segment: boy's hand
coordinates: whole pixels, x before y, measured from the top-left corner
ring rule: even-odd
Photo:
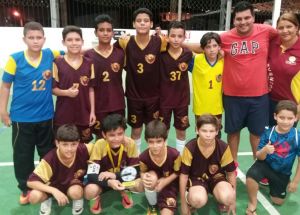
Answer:
[[[165,187],[164,178],[160,178],[157,182],[157,184],[155,188],[155,191],[158,192],[159,192]]]
[[[57,201],[57,202],[59,206],[63,206],[69,203],[69,199],[68,198],[65,194],[58,190],[59,189],[54,188],[53,192],[52,193],[52,194]]]
[[[296,192],[297,190],[298,185],[292,181],[288,184],[288,192]]]
[[[79,92],[77,85],[73,84],[74,85],[67,90],[68,92],[68,96],[73,98],[77,96]]]
[[[108,179],[108,186],[117,191],[121,191],[126,189],[125,188],[120,181],[114,179],[110,179],[109,181]]]
[[[153,185],[154,177],[149,173],[145,173],[143,176],[142,180],[145,188],[150,189],[154,186]]]
[[[101,172],[99,175],[98,179],[101,181],[111,179],[116,179],[116,175],[117,174],[113,173],[107,171],[105,172]]]
[[[89,126],[93,126],[96,122],[96,117],[94,113],[91,113],[90,115],[90,119],[89,123],[90,121]]]
[[[271,144],[270,140],[267,145],[265,145],[263,150],[268,154],[273,154],[275,150],[275,147]]]
[[[8,127],[10,127],[11,123],[11,120],[9,115],[8,112],[4,111],[6,112],[1,112],[0,115],[1,120],[4,125]]]

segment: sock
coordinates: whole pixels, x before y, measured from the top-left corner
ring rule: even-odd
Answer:
[[[145,188],[145,195],[147,199],[149,204],[152,205],[156,205],[157,203],[157,192],[153,191],[154,190],[149,190]]]
[[[182,154],[186,141],[184,140],[180,140],[176,138],[176,148],[180,153],[181,154]]]
[[[141,138],[137,139],[135,141],[137,147],[138,153],[139,154],[140,154],[141,148]]]

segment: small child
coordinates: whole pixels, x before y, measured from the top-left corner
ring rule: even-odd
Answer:
[[[40,211],[39,215],[50,215],[51,212],[52,198],[56,199],[59,206],[64,206],[69,203],[69,198],[73,200],[72,213],[74,215],[82,214],[83,208],[83,178],[87,170],[87,163],[93,144],[86,145],[84,144],[79,144],[80,136],[77,127],[71,124],[67,124],[59,127],[56,134],[56,149],[51,150],[41,161],[30,176],[27,182],[28,187],[32,189],[30,193],[29,200],[31,204],[41,203]]]
[[[174,148],[167,146],[166,140],[168,131],[164,123],[159,120],[154,120],[146,125],[145,132],[145,138],[149,147],[140,156],[140,163],[141,177],[146,195],[149,205],[147,215],[153,215],[157,214],[156,205],[158,206],[161,215],[173,215],[177,207],[178,181],[178,176],[180,168],[181,160],[179,152]]]
[[[209,32],[204,34],[200,41],[201,48],[203,49],[204,53],[198,54],[194,56],[189,66],[189,70],[192,72],[193,92],[193,111],[195,115],[196,119],[201,115],[205,113],[209,113],[217,117],[221,121],[223,111],[222,96],[222,79],[224,60],[219,58],[218,55],[220,49],[221,41],[220,37],[217,33]],[[220,138],[221,132],[219,131],[218,137]]]
[[[188,73],[188,67],[189,63],[192,58],[192,52],[186,48],[182,48],[182,45],[185,39],[185,27],[183,23],[177,21],[169,23],[168,36],[169,45],[166,52],[161,53],[160,60],[160,112],[159,110],[160,118],[166,125],[168,130],[170,127],[172,112],[174,115],[174,126],[176,129],[176,148],[181,154],[186,142],[186,134],[185,130],[189,127],[188,108],[190,101],[190,91]]]
[[[196,124],[198,137],[189,141],[186,145],[183,152],[182,157],[180,180],[180,184],[181,210],[181,214],[190,214],[191,208],[197,209],[202,207],[208,202],[208,193],[211,193],[215,198],[219,204],[219,208],[222,212],[225,210],[234,214],[235,214],[235,190],[236,184],[235,167],[229,146],[221,140],[216,137],[219,130],[219,120],[214,116],[210,114],[205,114],[198,117]]]
[[[258,182],[263,178],[267,178],[269,182],[270,192],[270,196],[273,203],[277,205],[281,205],[284,203],[286,195],[286,189],[289,192],[296,192],[300,179],[300,151],[299,140],[300,136],[299,131],[295,128],[292,127],[297,120],[297,106],[294,102],[287,100],[282,100],[277,105],[275,109],[274,115],[277,125],[265,131],[261,137],[256,154],[257,159],[247,172],[247,177],[246,182],[249,200],[246,214],[251,215],[256,215],[257,198],[257,194],[259,187]],[[290,178],[293,165],[296,155],[298,158],[298,162],[295,176],[291,182]]]
[[[123,208],[131,208],[133,205],[130,192],[125,192],[126,187],[122,184],[121,171],[126,167],[139,165],[139,161],[136,144],[132,139],[125,136],[126,122],[125,118],[118,114],[111,114],[104,118],[102,126],[102,134],[104,138],[97,141],[94,146],[90,159],[94,166],[92,171],[88,173],[88,179],[89,183],[85,189],[85,199],[90,200],[90,210],[92,214],[99,214],[102,210],[100,196],[101,193],[111,189],[121,192]],[[132,187],[128,187],[129,190],[140,192],[142,191],[141,183],[139,178],[135,179]]]
[[[12,126],[13,158],[15,176],[18,182],[18,186],[21,191],[19,202],[21,204],[28,204],[29,191],[26,184],[28,177],[34,169],[34,151],[36,146],[39,155],[41,159],[48,152],[55,147],[53,143],[54,139],[53,132],[53,121],[54,111],[52,95],[52,66],[54,58],[65,53],[57,51],[53,51],[49,49],[42,49],[45,42],[43,26],[37,22],[29,22],[25,24],[23,31],[23,40],[27,47],[27,50],[18,52],[11,55],[4,69],[0,94],[0,116],[1,120],[5,126]],[[7,110],[11,88],[13,88],[12,100],[9,114]]]
[[[58,58],[54,61],[53,72],[54,81],[53,86],[53,94],[57,96],[54,122],[55,128],[63,124],[70,123],[74,124],[78,127],[80,134],[80,142],[89,142],[92,138],[90,128],[96,121],[95,113],[94,86],[95,85],[94,78],[94,68],[92,62],[81,55],[81,50],[83,45],[82,30],[76,26],[66,26],[63,30],[62,34],[63,38],[63,43],[67,48],[67,54],[63,57]]]

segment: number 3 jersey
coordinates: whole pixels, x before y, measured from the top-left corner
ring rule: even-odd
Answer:
[[[25,51],[18,52],[11,55],[4,69],[4,72],[2,80],[6,83],[13,83],[13,93],[10,111],[10,116],[12,121],[21,122],[38,122],[51,119],[54,112],[52,96],[52,65],[54,58],[64,53],[57,51],[53,51],[49,49],[42,49],[39,61],[36,65],[30,61]]]
[[[192,58],[192,52],[185,48],[182,48],[182,52],[179,57],[176,58],[170,53],[168,51],[161,53],[160,62],[160,105],[161,108],[168,108],[185,107],[189,105],[190,101],[190,94],[188,72],[188,67],[189,63]]]

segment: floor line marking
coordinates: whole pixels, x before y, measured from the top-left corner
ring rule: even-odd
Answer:
[[[269,214],[276,215],[280,215],[280,214],[276,208],[272,205],[260,191],[258,191],[257,198],[258,200],[262,205],[269,213]],[[238,178],[245,184],[246,184],[246,177],[244,173],[238,168],[237,167],[238,174]]]
[[[4,126],[0,128],[0,134],[4,132],[7,127],[5,126]]]
[[[0,162],[0,167],[14,166],[14,163],[12,162]],[[34,163],[36,166],[39,162],[40,161],[34,161]]]
[[[254,154],[251,152],[238,152],[238,156],[251,156]]]

